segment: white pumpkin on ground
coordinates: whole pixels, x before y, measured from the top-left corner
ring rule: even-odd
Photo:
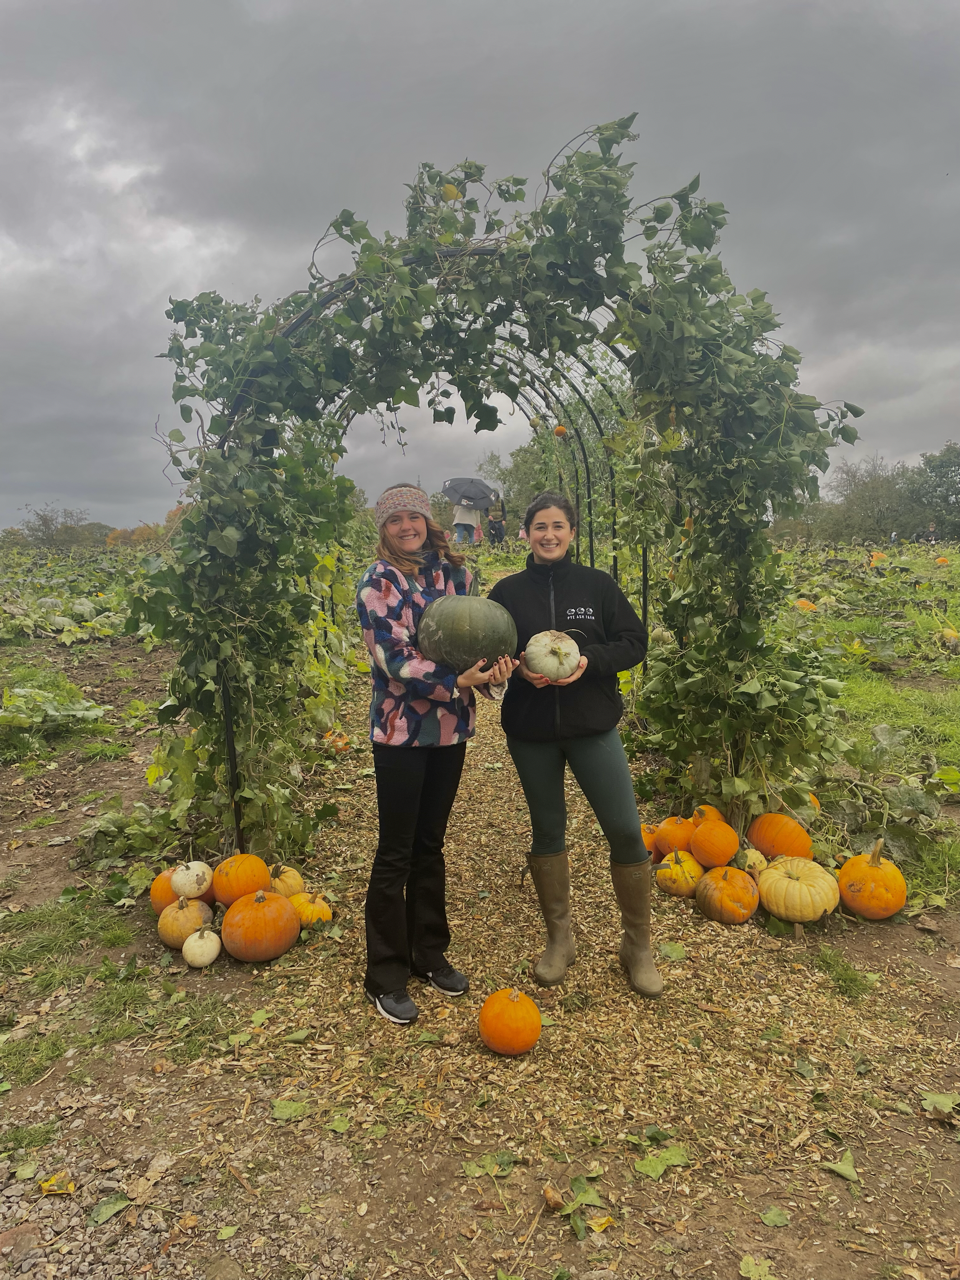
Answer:
[[[200,929],[186,938],[183,944],[182,951],[183,958],[191,967],[202,968],[212,964],[219,954],[221,949],[221,940],[219,935],[207,925],[203,925]]]
[[[565,633],[553,630],[547,630],[534,635],[528,642],[525,649],[525,663],[531,672],[546,676],[552,683],[567,678],[576,672],[580,659],[580,651],[575,641]]]
[[[194,898],[199,897],[208,891],[213,881],[213,870],[204,862],[198,860],[180,864],[173,870],[170,883],[172,891],[179,897]]]

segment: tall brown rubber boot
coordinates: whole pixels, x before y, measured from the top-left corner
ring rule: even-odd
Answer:
[[[528,864],[537,894],[547,933],[547,946],[534,967],[534,976],[541,986],[554,986],[563,981],[567,968],[575,961],[576,949],[571,927],[569,865],[567,852],[546,856],[528,855]]]
[[[610,863],[612,881],[622,916],[623,936],[619,953],[620,962],[627,974],[631,989],[646,997],[659,997],[663,989],[663,982],[655,966],[651,949],[650,907],[651,903],[651,863],[649,859],[643,863],[633,864]]]

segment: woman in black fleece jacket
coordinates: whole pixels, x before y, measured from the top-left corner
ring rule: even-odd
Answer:
[[[651,873],[628,765],[616,726],[622,713],[617,674],[640,663],[647,648],[646,630],[622,591],[608,574],[573,563],[568,550],[575,533],[575,516],[568,501],[555,493],[541,493],[530,505],[523,520],[531,548],[524,571],[497,582],[489,596],[510,612],[517,626],[520,665],[510,681],[500,717],[531,814],[533,840],[528,862],[547,930],[547,947],[533,969],[542,986],[560,983],[576,954],[571,924],[569,866],[565,836],[564,770],[568,762],[610,845],[610,871],[624,926],[619,956],[633,989],[646,996],[660,996],[663,984],[653,962],[650,940]],[[546,629],[570,632],[582,651],[578,669],[569,678],[553,683],[527,669],[523,654],[530,637]]]

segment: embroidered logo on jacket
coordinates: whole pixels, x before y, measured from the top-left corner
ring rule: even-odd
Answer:
[[[593,607],[572,607],[567,609],[566,616],[568,620],[581,619],[594,619],[594,612]]]

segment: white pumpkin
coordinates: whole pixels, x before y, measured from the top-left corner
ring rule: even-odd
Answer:
[[[178,865],[171,874],[171,889],[179,897],[194,898],[199,897],[209,889],[213,880],[213,870],[205,863],[198,860]]]
[[[188,936],[183,943],[182,952],[183,958],[191,967],[202,968],[212,964],[219,954],[221,949],[221,940],[219,935],[205,924],[201,929]]]
[[[577,669],[580,658],[580,651],[575,641],[564,633],[552,629],[538,633],[529,640],[525,649],[525,661],[528,668],[536,674],[545,675],[551,681],[562,680],[572,675]]]

